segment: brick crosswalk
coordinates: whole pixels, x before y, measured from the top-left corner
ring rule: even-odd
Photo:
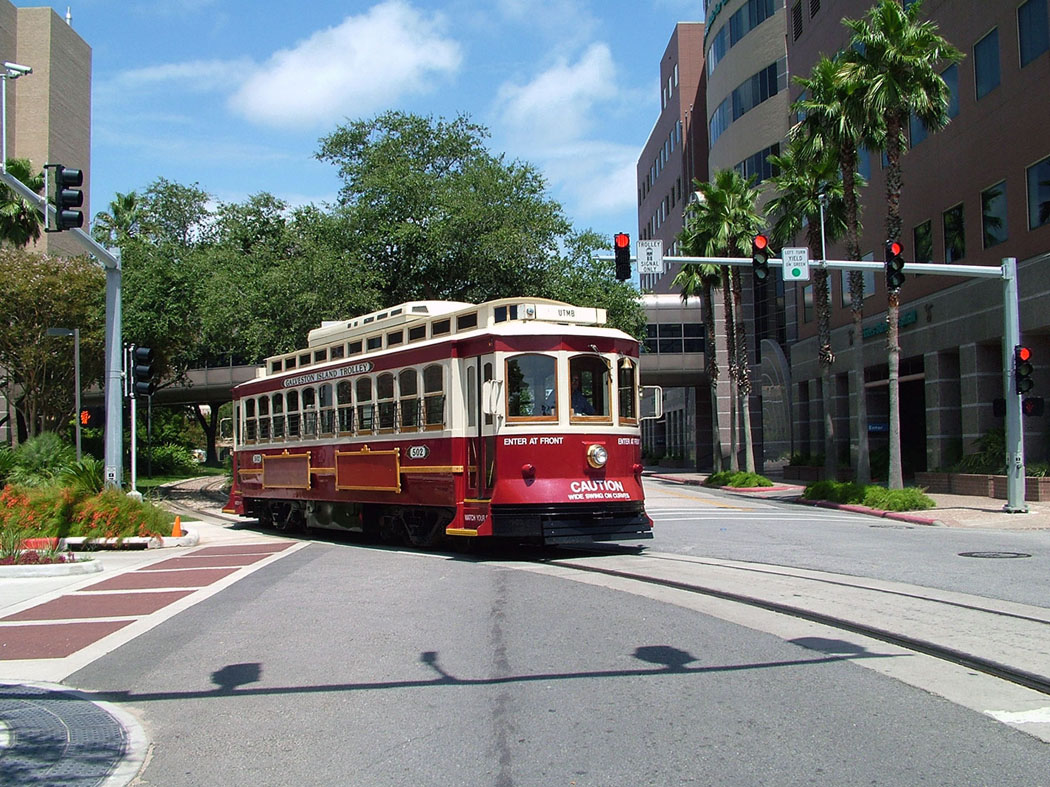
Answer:
[[[0,661],[65,658],[96,643],[138,620],[163,613],[167,607],[292,546],[292,542],[261,542],[253,544],[234,544],[199,548],[191,552],[114,576],[0,618]]]

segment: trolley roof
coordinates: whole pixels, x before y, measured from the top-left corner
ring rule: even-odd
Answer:
[[[364,354],[471,333],[499,326],[509,329],[526,327],[537,332],[557,332],[559,326],[604,326],[607,318],[606,309],[578,306],[550,299],[519,297],[500,299],[479,304],[449,301],[413,301],[346,320],[325,322],[320,327],[309,332],[307,348],[268,357],[257,375],[262,377],[328,364]]]

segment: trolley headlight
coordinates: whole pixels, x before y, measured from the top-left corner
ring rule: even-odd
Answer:
[[[597,444],[591,444],[587,450],[587,460],[589,465],[593,468],[598,469],[602,468],[606,465],[608,458],[608,454],[607,450],[603,445]]]

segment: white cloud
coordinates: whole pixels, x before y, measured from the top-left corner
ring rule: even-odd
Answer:
[[[499,93],[500,116],[510,136],[525,142],[538,153],[548,146],[559,145],[582,137],[593,125],[596,104],[616,98],[616,70],[610,50],[605,44],[592,44],[575,65],[561,60],[525,85],[504,84]]]
[[[250,73],[254,67],[250,60],[223,60],[213,59],[164,64],[123,71],[96,88],[105,95],[121,95],[128,90],[155,89],[166,84],[175,84],[195,92],[214,92],[227,90],[230,83],[240,80],[245,73]]]
[[[426,91],[434,77],[456,73],[462,60],[459,43],[445,36],[443,18],[437,14],[429,18],[402,0],[386,0],[362,15],[346,18],[340,25],[320,31],[291,48],[276,52],[244,82],[230,100],[231,108],[254,122],[283,127],[309,127],[331,123],[349,115],[365,115],[390,106],[401,94]]]

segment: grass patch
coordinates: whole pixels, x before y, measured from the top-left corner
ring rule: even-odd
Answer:
[[[749,488],[760,487],[770,487],[774,485],[770,479],[755,473],[740,471],[723,471],[710,475],[704,482],[704,486],[717,487]]]
[[[809,500],[820,500],[843,504],[855,504],[888,511],[914,511],[934,508],[936,503],[919,488],[909,487],[898,490],[890,490],[878,485],[861,485],[855,482],[825,481],[816,482],[806,487],[803,493],[803,498]]]

